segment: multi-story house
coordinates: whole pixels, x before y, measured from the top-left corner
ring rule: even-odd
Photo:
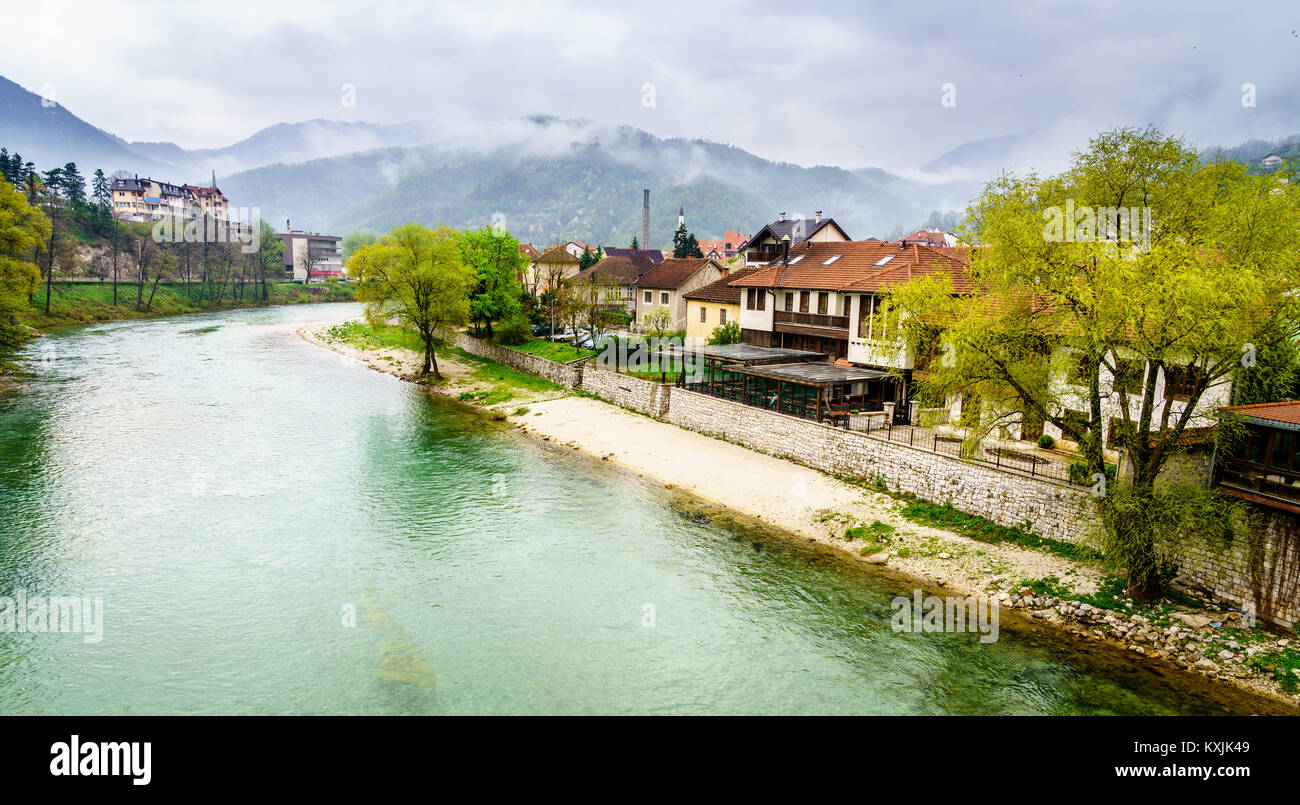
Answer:
[[[686,330],[687,308],[685,294],[721,279],[727,272],[726,268],[716,260],[705,258],[668,258],[639,277],[635,285],[636,301],[634,320],[637,329],[644,331],[647,314],[660,307],[667,307],[672,317],[672,331]]]
[[[744,289],[730,284],[735,280],[753,274],[758,268],[738,270],[710,284],[683,294],[686,301],[686,336],[689,343],[706,343],[716,328],[731,322],[739,323],[741,305]]]
[[[199,208],[199,200],[186,186],[135,176],[131,178],[114,179],[110,187],[113,215],[121,220],[140,222],[157,220],[167,216],[187,218],[193,216],[195,208]]]
[[[344,277],[344,269],[340,236],[294,230],[277,235],[284,244],[284,263],[287,277],[296,282],[306,282]]]
[[[913,354],[890,325],[887,298],[892,290],[920,275],[946,276],[955,294],[977,293],[969,279],[964,249],[878,241],[808,243],[753,273],[732,278],[729,284],[741,290],[740,323],[744,342],[761,346],[825,353],[829,362],[882,371],[882,377],[842,390],[871,408],[912,398],[913,374],[926,372],[936,358],[937,340],[926,354]],[[1131,425],[1125,420],[1119,390],[1138,391],[1151,368],[1120,348],[1109,359],[1121,376],[1101,368],[1103,444],[1112,449],[1121,446]],[[1060,417],[1086,424],[1090,418],[1085,373],[1065,371],[1054,377],[1054,398],[1060,401]],[[1196,381],[1195,366],[1172,366],[1160,370],[1154,385],[1156,405],[1169,401],[1173,415],[1180,414]],[[1214,409],[1229,402],[1231,387],[1226,381],[1210,386],[1200,397],[1190,427],[1211,425]],[[1027,422],[1013,417],[1006,430],[1012,438],[1033,439],[1044,433],[1061,440],[1062,431],[1050,423]],[[1053,356],[1056,366],[1073,366],[1067,339],[1062,339]],[[955,398],[947,403],[947,419],[959,421],[964,401]],[[1136,416],[1137,401],[1130,396],[1131,415]]]
[[[787,219],[784,212],[780,213],[778,219],[764,227],[752,237],[743,242],[737,249],[745,254],[745,267],[762,266],[780,258],[789,250],[808,242],[820,243],[851,241],[848,235],[832,218],[823,218],[821,211],[817,211],[813,219],[799,218]]]
[[[531,285],[539,295],[559,285],[562,281],[576,276],[580,269],[579,256],[575,256],[562,245],[553,247],[536,259],[532,265]]]
[[[635,287],[639,278],[654,268],[655,264],[645,257],[608,256],[579,273],[576,281],[582,283],[590,283],[598,287],[601,301],[608,308],[632,316],[634,321],[636,312]]]
[[[206,187],[202,186],[184,185],[185,189],[191,193],[204,215],[222,221],[227,221],[229,217],[228,200],[215,185]]]

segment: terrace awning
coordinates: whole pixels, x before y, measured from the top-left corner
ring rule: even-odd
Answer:
[[[822,362],[809,362],[735,367],[733,371],[743,374],[818,388],[825,388],[844,384],[874,380],[889,377],[889,372],[869,368]]]
[[[733,364],[738,367],[799,362],[823,361],[829,356],[825,353],[793,349],[766,347],[743,343],[721,345],[704,345],[693,347],[667,347],[660,350],[660,354],[666,357],[680,358],[684,356],[701,358],[708,362]]]

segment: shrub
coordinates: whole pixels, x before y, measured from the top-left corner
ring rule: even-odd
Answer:
[[[1093,483],[1091,474],[1086,463],[1081,460],[1068,465],[1067,476],[1071,483],[1088,486]],[[1116,480],[1117,465],[1106,463],[1103,470],[1105,477],[1108,482]]]
[[[723,345],[740,343],[742,335],[740,325],[736,320],[732,320],[715,328],[708,339],[708,343],[712,345]]]
[[[1055,442],[1054,438],[1048,434],[1043,434],[1038,437],[1037,442],[1038,446],[1043,449],[1050,449],[1054,446]]]
[[[508,346],[517,346],[527,343],[533,339],[532,332],[527,317],[523,315],[518,315],[504,321],[499,325],[497,336],[498,343]]]

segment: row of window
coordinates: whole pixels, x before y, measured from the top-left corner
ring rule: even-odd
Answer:
[[[1245,439],[1235,446],[1233,457],[1255,464],[1280,470],[1300,472],[1300,440],[1295,432],[1287,430],[1276,430],[1251,427]]]
[[[783,312],[795,312],[796,297],[798,305],[798,313],[810,313],[813,299],[813,291],[788,291],[783,294]],[[767,292],[763,289],[757,288],[749,288],[746,294],[746,309],[761,311],[765,310]],[[821,315],[828,315],[830,311],[830,300],[831,294],[827,292],[816,292],[816,314]],[[845,295],[841,296],[842,304],[842,311],[839,315],[849,316],[851,296]]]
[[[1188,401],[1201,380],[1201,368],[1193,365],[1164,367],[1165,381],[1165,398]],[[1127,394],[1141,393],[1146,375],[1146,364],[1138,359],[1116,359],[1112,387],[1115,392],[1122,391]],[[1077,357],[1069,379],[1072,385],[1087,387],[1096,370],[1091,356],[1083,355]]]
[[[727,321],[727,308],[718,308],[718,321],[719,325],[724,325]],[[699,319],[700,323],[707,323],[707,307],[701,306]]]
[[[660,291],[660,304],[666,305],[669,304],[670,292],[666,291]],[[653,303],[653,292],[649,290],[645,290],[643,294],[643,299],[644,303],[649,304]]]

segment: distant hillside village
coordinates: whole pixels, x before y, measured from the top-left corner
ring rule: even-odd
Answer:
[[[210,186],[179,185],[137,176],[114,178],[110,186],[113,216],[119,220],[135,222],[150,222],[169,217],[188,220],[205,217],[219,222],[228,229],[252,226],[251,221],[232,218],[228,199],[215,184],[215,175]],[[341,236],[292,229],[287,219],[284,231],[275,233],[284,245],[284,266],[287,278],[297,282],[338,280],[344,276]]]

